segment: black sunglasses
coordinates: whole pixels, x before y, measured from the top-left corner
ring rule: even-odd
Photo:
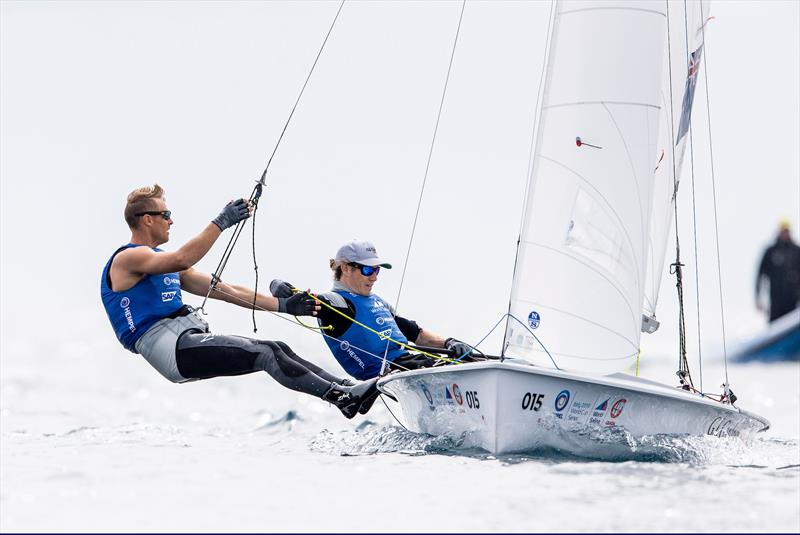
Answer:
[[[380,266],[368,266],[360,264],[353,262],[347,264],[353,267],[359,268],[362,275],[367,277],[374,274],[378,274],[380,270]]]
[[[147,211],[133,214],[136,217],[147,215],[152,215],[150,216],[160,215],[166,220],[170,220],[172,211],[168,210],[161,211]]]

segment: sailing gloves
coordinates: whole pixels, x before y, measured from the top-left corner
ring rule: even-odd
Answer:
[[[294,293],[292,290],[293,286],[289,283],[285,281],[278,279],[274,279],[270,284],[270,291],[273,296],[277,298],[284,298],[291,297]]]
[[[276,278],[270,284],[270,291],[272,295],[278,299],[279,308],[278,312],[286,313],[297,316],[310,316],[315,315],[317,307],[317,301],[306,292],[302,292],[294,293],[293,286],[289,283]]]
[[[241,221],[250,217],[250,209],[247,201],[243,199],[237,199],[237,200],[229,202],[222,211],[212,222],[222,231],[230,227],[235,225]]]
[[[461,359],[469,355],[473,352],[473,348],[470,345],[451,337],[446,339],[444,345],[445,349],[453,352],[457,359]]]
[[[278,312],[290,314],[296,316],[312,316],[316,314],[317,303],[315,299],[310,296],[305,292],[301,292],[289,297],[278,297]]]

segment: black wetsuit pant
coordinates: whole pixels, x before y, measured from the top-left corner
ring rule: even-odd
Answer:
[[[205,379],[214,377],[243,375],[258,371],[265,371],[281,384],[287,388],[319,397],[323,396],[330,388],[332,382],[343,384],[344,380],[334,376],[317,366],[301,358],[283,342],[257,340],[239,336],[213,334],[190,330],[180,335],[176,349],[176,362],[179,373],[187,379]]]

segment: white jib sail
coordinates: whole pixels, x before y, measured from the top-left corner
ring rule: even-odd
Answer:
[[[665,261],[667,246],[674,218],[675,188],[680,181],[688,139],[688,127],[690,122],[695,89],[702,61],[703,45],[703,25],[709,18],[710,2],[706,0],[687,2],[680,0],[671,0],[666,5],[669,17],[669,35],[664,62],[664,74],[661,93],[661,109],[650,236],[643,316],[654,319],[661,281],[666,270]],[[646,323],[642,330],[647,332]]]
[[[512,288],[510,312],[514,319],[508,319],[505,353],[544,365],[552,365],[533,334],[544,344],[559,368],[601,373],[621,370],[633,363],[638,352],[657,137],[666,30],[665,4],[648,1],[590,1],[562,1],[556,5],[534,163],[528,194]]]

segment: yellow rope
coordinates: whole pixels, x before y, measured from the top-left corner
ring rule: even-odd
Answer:
[[[332,325],[321,326],[316,326],[308,325],[304,323],[300,320],[298,316],[294,316],[296,322],[302,326],[310,330],[321,331],[327,330],[329,331],[334,329]]]
[[[377,335],[382,339],[391,341],[405,348],[441,361],[456,364],[461,364],[461,361],[450,359],[418,349],[383,335],[376,331],[352,318],[326,303],[318,297],[310,292],[306,293],[322,305],[343,317]],[[332,330],[332,326],[315,327],[307,325],[294,316],[294,320],[273,312],[244,300],[219,288],[214,288],[215,291],[227,295],[247,304],[248,307],[254,306],[260,310],[269,312],[276,316],[296,324],[313,331]],[[292,288],[293,293],[297,293],[303,291],[296,288]]]
[[[639,360],[640,360],[641,353],[641,349],[640,348],[637,354],[636,365],[635,372],[635,376],[638,377]]]
[[[382,340],[388,340],[402,347],[442,361],[454,364],[460,364],[461,362],[424,351],[393,339],[389,337],[350,317],[334,307],[324,302],[317,296],[308,291],[308,295],[309,295],[322,305],[343,317],[349,320],[353,323],[377,335]],[[292,288],[292,292],[298,292],[302,290],[296,288]]]

